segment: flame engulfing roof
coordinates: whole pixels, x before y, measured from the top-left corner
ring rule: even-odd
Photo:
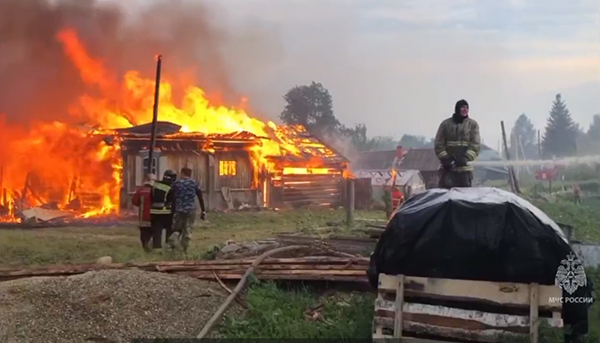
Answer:
[[[246,131],[238,131],[225,134],[220,133],[208,134],[197,132],[181,132],[181,126],[170,122],[157,122],[156,131],[157,140],[166,141],[191,141],[236,142],[257,145],[262,145],[261,140],[266,139],[272,140],[280,144],[282,150],[287,150],[287,154],[268,156],[268,158],[291,164],[298,163],[307,163],[307,161],[318,159],[321,164],[335,164],[348,163],[347,159],[342,155],[310,133],[301,125],[281,126],[273,132],[271,137],[261,137]],[[126,128],[111,130],[116,136],[128,140],[148,140],[151,134],[151,123]],[[290,146],[295,147],[295,151],[290,151],[285,148]]]
[[[308,132],[304,126],[300,125],[291,125],[287,126],[281,126],[277,132],[277,139],[286,145],[294,146],[299,150],[300,154],[292,154],[280,156],[271,156],[271,158],[278,159],[291,163],[297,163],[304,162],[308,159],[318,158],[327,164],[336,164],[347,163],[350,161],[340,153],[331,147],[327,145],[320,139]]]

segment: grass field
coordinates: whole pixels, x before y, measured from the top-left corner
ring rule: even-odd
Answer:
[[[219,330],[221,337],[240,338],[330,338],[343,339],[371,337],[371,326],[374,295],[369,293],[356,293],[338,292],[325,297],[309,288],[299,288],[292,290],[284,290],[271,283],[258,282],[249,289],[246,297],[249,309],[243,317],[227,317]],[[111,228],[91,227],[87,228],[75,227],[28,230],[1,230],[0,235],[0,266],[63,264],[93,262],[99,257],[109,255],[117,262],[164,260],[173,256],[163,256],[161,252],[146,254],[141,249],[137,228],[133,226],[125,227],[120,226]],[[297,210],[293,211],[277,211],[210,213],[208,222],[200,222],[193,232],[191,250],[186,258],[195,259],[202,258],[211,246],[221,244],[227,240],[244,241],[270,237],[282,232],[305,231],[326,226],[328,222],[342,222],[346,214],[342,210]],[[600,209],[595,206],[577,206],[570,202],[561,201],[556,203],[540,202],[535,204],[556,221],[574,226],[576,238],[589,241],[598,241],[600,222]],[[356,211],[356,218],[383,219],[383,212]],[[587,342],[600,342],[600,325],[589,325],[592,331]],[[600,304],[596,303],[591,311],[590,323],[600,323]],[[600,284],[600,271],[590,269],[597,289]],[[308,315],[304,312],[322,303],[322,308]]]
[[[551,217],[554,221],[570,225],[574,227],[574,238],[583,242],[600,242],[600,204],[592,200],[588,200],[589,202],[579,205],[566,201],[559,201],[554,203],[533,201],[533,204]]]
[[[139,238],[139,230],[133,226],[101,227],[75,227],[11,230],[0,230],[0,266],[90,263],[103,256],[111,256],[115,262],[148,261],[176,258],[181,260],[182,256],[166,256],[160,251],[149,253],[143,252]],[[305,230],[326,226],[327,222],[341,222],[345,217],[344,210],[324,210],[267,211],[253,212],[209,213],[206,223],[198,220],[192,234],[192,242],[186,258],[199,260],[212,246],[223,244],[226,240],[243,241],[272,237],[278,233]],[[379,212],[356,211],[355,218],[384,219],[385,213]]]

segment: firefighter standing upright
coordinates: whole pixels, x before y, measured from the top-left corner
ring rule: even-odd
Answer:
[[[467,163],[473,161],[478,157],[480,148],[480,135],[478,123],[469,117],[469,106],[466,100],[459,100],[455,106],[455,110],[451,118],[444,120],[439,127],[435,139],[435,151],[441,163],[439,186],[440,188],[465,187],[471,187],[473,178],[473,167]]]
[[[171,170],[167,170],[163,175],[163,179],[160,181],[155,181],[152,190],[152,203],[150,211],[152,232],[153,232],[153,249],[162,249],[162,231],[165,230],[167,239],[171,234],[173,213],[172,215],[173,193],[171,190],[171,185],[177,179],[177,174]]]

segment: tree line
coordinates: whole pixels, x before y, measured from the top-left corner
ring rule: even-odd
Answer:
[[[564,157],[577,155],[598,154],[600,141],[600,113],[592,116],[592,122],[587,130],[573,120],[564,100],[560,94],[556,94],[545,127],[538,132],[526,114],[521,114],[516,121],[510,134],[510,150],[527,159],[535,159],[539,158],[548,159],[556,157]]]
[[[398,145],[408,148],[433,147],[433,139],[422,136],[404,134],[399,140],[388,136],[368,137],[366,125],[362,123],[349,127],[343,124],[334,114],[332,97],[328,90],[321,84],[313,81],[308,85],[295,86],[283,96],[286,104],[279,118],[287,125],[298,124],[304,125],[310,133],[330,144],[336,145],[343,141],[350,145],[354,151],[373,151],[394,149]],[[574,121],[561,94],[557,94],[552,105],[546,125],[538,140],[538,132],[526,114],[521,114],[515,122],[508,138],[510,151],[523,158],[532,159],[571,156],[578,154],[597,154],[600,141],[600,114],[594,115],[592,122],[587,131]]]

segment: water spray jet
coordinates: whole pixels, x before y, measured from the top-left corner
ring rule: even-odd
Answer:
[[[591,166],[600,164],[600,155],[586,155],[588,156],[562,158],[549,160],[511,160],[489,161],[475,161],[467,163],[473,166],[487,167],[530,166],[559,165],[563,166],[584,165],[589,165]]]

